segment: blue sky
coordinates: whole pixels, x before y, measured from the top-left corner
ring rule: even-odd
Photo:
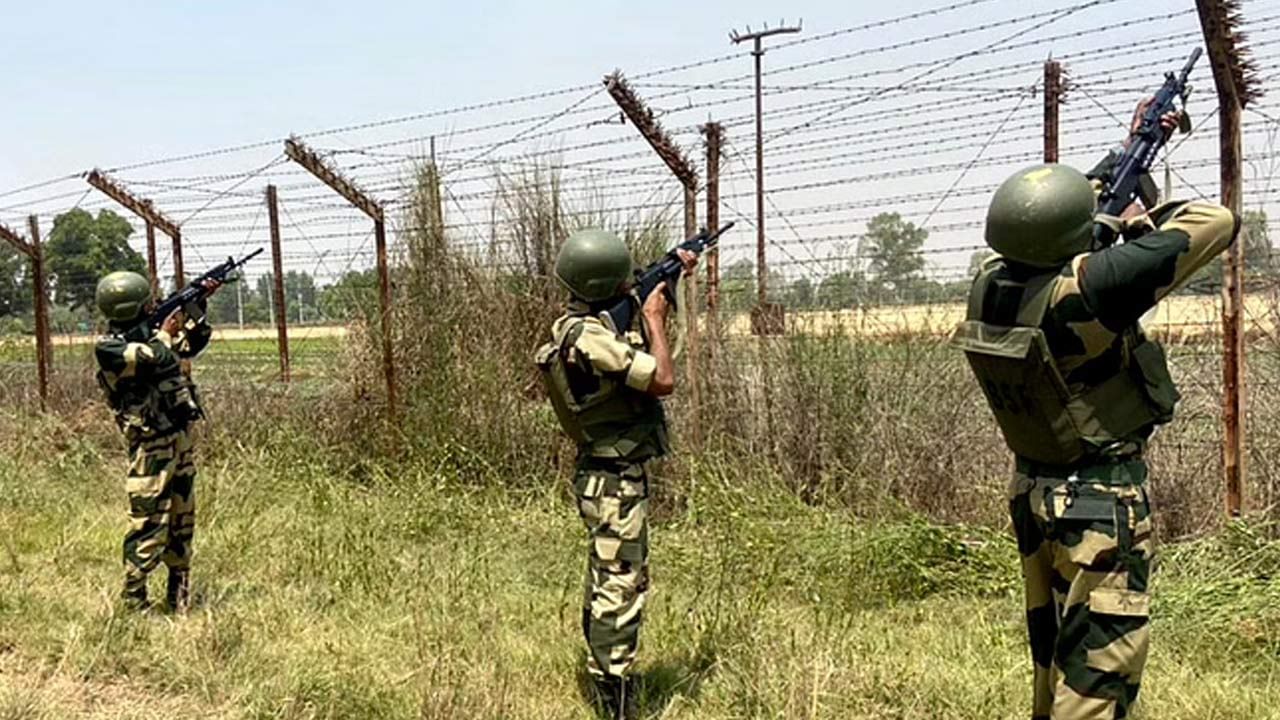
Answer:
[[[460,104],[594,80],[612,67],[652,67],[729,52],[728,29],[785,14],[818,28],[845,26],[882,11],[874,4],[820,0],[784,3],[745,0],[729,3],[657,1],[645,2],[304,2],[300,0],[193,2],[89,2],[9,3],[3,13],[7,41],[0,45],[0,96],[8,99],[12,112],[0,114],[0,189],[99,164],[105,165]]]
[[[728,41],[729,29],[803,17],[805,38],[952,4],[963,0],[905,0],[894,4],[824,0],[708,2],[322,2],[101,2],[19,3],[9,0],[0,17],[8,35],[0,47],[0,93],[10,111],[0,114],[0,221],[18,226],[34,211],[47,223],[68,208],[119,209],[75,179],[17,194],[5,191],[95,167],[116,168],[143,161],[568,87],[598,88],[602,74],[622,67],[635,82],[645,71],[738,53],[728,61],[641,79],[634,85],[697,164],[702,159],[701,122],[725,121],[727,149],[721,193],[724,217],[743,221],[721,251],[728,257],[754,257],[750,57]],[[1066,17],[1056,15],[1080,0],[976,0],[962,9],[772,50],[766,58],[766,135],[821,119],[820,125],[768,144],[769,252],[778,269],[817,276],[848,264],[868,215],[889,210],[929,227],[930,267],[948,276],[965,274],[990,186],[1040,155],[1041,100],[1035,91],[1046,56],[1065,57],[1075,89],[1063,109],[1063,160],[1084,167],[1123,136],[1119,119],[1200,41],[1192,0],[1104,0]],[[478,247],[489,241],[498,204],[497,160],[516,173],[535,155],[543,167],[559,166],[575,207],[611,207],[619,224],[673,209],[681,192],[631,127],[603,122],[618,115],[607,95],[577,90],[534,101],[306,138],[384,203],[403,201],[407,171],[430,137],[438,137],[448,192],[446,218],[457,241]],[[195,262],[262,241],[261,192],[267,182],[280,184],[287,262],[329,279],[371,262],[367,222],[294,165],[281,162],[278,142],[244,152],[139,168],[120,168],[118,179],[148,197],[180,224]],[[1176,193],[1209,196],[1216,192],[1216,131],[1207,61],[1200,64],[1192,112],[1209,123],[1175,155]],[[1263,165],[1246,194],[1260,207],[1276,197],[1275,125],[1250,114],[1245,151]],[[1280,59],[1280,0],[1246,0],[1259,65],[1271,78]],[[920,88],[876,94],[918,76]],[[576,107],[545,127],[539,118]]]

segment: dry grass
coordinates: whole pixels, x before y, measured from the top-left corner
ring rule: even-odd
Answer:
[[[556,314],[560,293],[545,275],[546,261],[568,227],[550,176],[513,177],[507,224],[518,250],[462,255],[442,240],[431,193],[420,196],[412,226],[438,229],[413,239],[396,280],[402,296],[393,323],[407,409],[395,424],[385,420],[376,340],[363,322],[324,356],[324,375],[283,388],[255,372],[222,372],[217,348],[199,369],[213,418],[201,429],[196,611],[186,617],[123,614],[113,601],[119,580],[123,453],[85,364],[61,366],[51,414],[38,413],[21,364],[0,366],[0,720],[224,717],[228,720],[588,718],[580,687],[579,602],[584,559],[581,528],[564,483],[571,457],[536,382],[529,356]],[[680,454],[659,466],[653,544],[655,585],[639,668],[648,716],[668,719],[806,718],[983,720],[1026,717],[1030,681],[1014,547],[1005,530],[1003,490],[1010,462],[962,359],[935,335],[865,338],[839,318],[812,332],[762,340],[736,334],[704,339],[696,359],[699,405],[692,405],[688,374],[670,408]],[[1156,583],[1155,648],[1137,719],[1275,719],[1280,667],[1280,550],[1263,524],[1221,525],[1218,496],[1217,353],[1212,342],[1193,341],[1176,348],[1174,365],[1187,397],[1178,423],[1160,433],[1152,454],[1163,533],[1205,537],[1167,547]],[[1273,459],[1275,346],[1263,337],[1254,349],[1252,507],[1276,498]],[[651,248],[663,236],[661,219],[628,228],[635,246]],[[231,366],[262,353],[269,340],[223,342],[246,349]]]

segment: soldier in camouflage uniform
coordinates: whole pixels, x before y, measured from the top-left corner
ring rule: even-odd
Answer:
[[[1034,720],[1094,720],[1126,718],[1137,695],[1148,648],[1153,519],[1146,487],[1147,466],[1142,453],[1156,426],[1171,421],[1178,396],[1161,346],[1145,336],[1137,320],[1230,245],[1239,231],[1239,219],[1228,209],[1206,202],[1168,201],[1143,214],[1135,204],[1121,218],[1095,217],[1097,192],[1118,156],[1115,150],[1087,176],[1065,166],[1043,165],[1021,171],[1006,181],[995,194],[987,216],[986,241],[1000,254],[983,265],[972,286],[967,318],[952,337],[967,356],[1017,463],[1007,497],[1022,560],[1030,646],[1034,665]],[[1127,242],[1089,252],[1095,219],[1120,231]],[[1163,120],[1168,133],[1179,120],[1173,113]]]
[[[207,345],[211,335],[203,304],[193,304],[169,316],[158,331],[146,322],[152,303],[150,284],[144,277],[132,272],[114,272],[101,279],[96,289],[96,303],[109,322],[109,331],[95,346],[99,382],[128,445],[130,460],[125,484],[130,506],[130,524],[123,543],[125,581],[122,596],[128,606],[139,609],[147,607],[147,575],[162,562],[168,567],[166,601],[171,610],[185,609],[189,595],[189,575],[195,519],[195,469],[188,425],[202,415],[196,391],[185,365]],[[219,283],[207,280],[206,287],[215,291]]]
[[[648,585],[647,501],[649,490],[644,462],[668,452],[665,419],[659,398],[673,391],[674,371],[665,326],[669,307],[661,287],[648,296],[633,328],[616,328],[600,313],[627,297],[633,262],[625,245],[616,235],[600,230],[583,230],[567,239],[557,258],[555,275],[571,294],[566,313],[552,324],[553,341],[538,349],[536,361],[542,371],[552,404],[566,433],[577,442],[579,449],[573,487],[590,540],[582,622],[588,648],[587,671],[596,683],[601,709],[611,718],[634,718],[634,697],[626,675],[634,662]],[[696,255],[680,253],[688,270],[696,264]]]

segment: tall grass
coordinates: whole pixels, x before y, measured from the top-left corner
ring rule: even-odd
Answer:
[[[332,446],[280,400],[254,399],[241,416],[234,398],[220,393],[210,409],[232,427],[254,413],[256,428],[200,430],[201,465],[194,610],[186,617],[122,612],[118,604],[122,456],[115,437],[100,421],[0,411],[0,718],[17,720],[218,718],[291,720],[552,719],[591,717],[582,689],[578,611],[583,564],[580,523],[549,472],[521,492],[495,485],[479,487],[462,474],[417,463],[377,463],[354,479],[347,449]],[[937,525],[913,514],[871,523],[847,510],[804,503],[782,479],[744,478],[738,464],[704,458],[689,469],[684,511],[656,522],[652,536],[655,585],[637,671],[648,717],[726,720],[733,718],[932,718],[972,720],[1025,717],[1030,679],[1013,542],[1002,532],[975,525]],[[1270,719],[1277,687],[1280,554],[1255,526],[1244,525],[1171,550],[1156,586],[1155,646],[1138,718]]]
[[[962,357],[931,332],[868,340],[840,314],[796,318],[785,337],[757,338],[704,327],[697,351],[680,358],[680,391],[668,404],[679,455],[663,466],[660,498],[664,506],[683,507],[699,463],[722,462],[740,468],[743,477],[772,479],[806,502],[849,508],[872,518],[916,511],[939,521],[1004,524],[1003,494],[1012,462]],[[394,319],[397,363],[408,397],[406,416],[389,429],[376,402],[360,402],[339,431],[370,454],[394,452],[458,471],[467,482],[521,487],[546,471],[564,470],[573,450],[560,438],[531,361],[532,349],[546,340],[566,295],[550,275],[556,250],[572,229],[593,224],[615,229],[629,239],[639,261],[653,257],[673,241],[673,217],[662,212],[644,219],[612,215],[586,198],[566,198],[555,170],[531,161],[510,174],[495,170],[501,200],[494,210],[490,239],[481,249],[447,234],[439,178],[431,165],[421,166],[406,222],[406,249],[397,279],[398,294]],[[1174,369],[1186,395],[1179,420],[1159,433],[1151,451],[1154,493],[1162,510],[1160,532],[1167,537],[1194,535],[1220,526],[1219,376],[1212,344],[1173,347]],[[1280,425],[1269,422],[1275,385],[1269,382],[1252,389],[1250,439],[1256,445],[1280,444]],[[351,384],[362,401],[378,397],[378,355],[371,335],[348,364]],[[1254,513],[1275,515],[1274,453],[1258,451],[1251,456],[1251,471],[1262,482],[1251,498]],[[1264,372],[1275,372],[1280,364],[1267,360]],[[731,327],[731,317],[713,327]]]

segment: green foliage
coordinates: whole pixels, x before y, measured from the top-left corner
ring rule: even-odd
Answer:
[[[857,305],[865,289],[866,284],[860,273],[856,274],[850,271],[841,271],[825,276],[819,285],[816,295],[816,302],[821,307],[829,309],[847,309]]]
[[[976,276],[984,263],[997,254],[994,250],[988,249],[983,249],[974,252],[971,254],[968,267],[968,275],[971,277]]]
[[[899,213],[881,213],[872,218],[860,243],[859,255],[868,259],[868,276],[872,294],[881,297],[902,297],[916,288],[924,278],[925,261],[921,251],[929,232],[900,217]]]
[[[45,247],[46,264],[52,278],[54,302],[74,307],[92,307],[96,284],[99,278],[112,271],[126,270],[147,274],[145,260],[127,244],[133,230],[128,222],[110,210],[101,210],[96,217],[86,211],[77,208],[57,216]]]
[[[378,300],[378,284],[376,270],[371,269],[362,271],[348,271],[337,282],[322,288],[318,295],[318,309],[326,318],[348,320],[359,318],[372,318],[377,316]]]
[[[29,276],[29,263],[27,258],[6,243],[0,242],[0,317],[17,315],[29,309],[31,304],[31,294]]]

